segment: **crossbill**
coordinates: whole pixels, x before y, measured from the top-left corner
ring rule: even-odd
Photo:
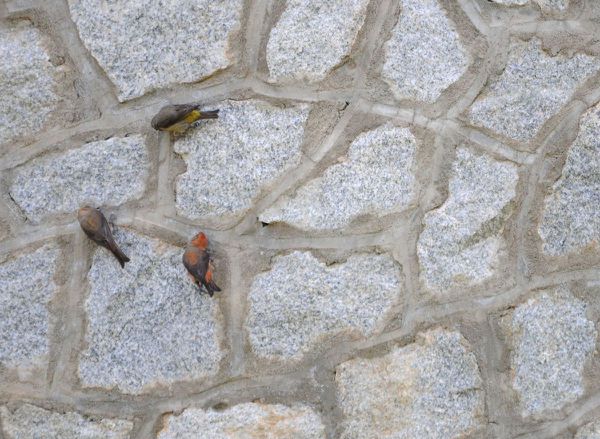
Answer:
[[[182,257],[183,263],[197,285],[202,291],[202,285],[206,290],[211,298],[214,292],[222,291],[215,283],[213,279],[213,266],[208,251],[207,253],[208,241],[204,233],[198,233],[191,241],[188,245]]]
[[[173,133],[180,134],[184,132],[195,122],[202,119],[214,119],[218,118],[219,110],[203,111],[199,111],[199,105],[187,104],[169,105],[163,107],[153,118],[151,122],[152,127],[157,130],[173,132]]]
[[[95,242],[111,251],[119,262],[122,268],[130,260],[119,248],[115,242],[110,228],[108,222],[105,217],[99,209],[86,206],[78,210],[78,220],[82,229],[89,238]]]

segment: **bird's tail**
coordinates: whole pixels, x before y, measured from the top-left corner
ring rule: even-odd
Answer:
[[[212,297],[213,296],[214,292],[218,292],[222,290],[216,285],[214,281],[210,280],[212,281],[202,283],[206,289],[210,297]]]
[[[122,268],[124,268],[125,263],[130,261],[129,257],[127,256],[115,245],[115,246],[110,249],[119,262]]]
[[[217,109],[218,110],[204,111],[200,111],[200,114],[199,119],[217,119],[218,117],[219,110]]]

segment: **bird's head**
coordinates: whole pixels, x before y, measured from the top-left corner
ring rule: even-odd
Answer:
[[[206,236],[203,232],[199,232],[191,241],[192,245],[204,250],[208,247],[208,240]]]

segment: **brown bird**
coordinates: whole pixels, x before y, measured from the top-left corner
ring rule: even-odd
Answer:
[[[182,104],[180,105],[168,105],[163,107],[153,118],[151,122],[152,127],[157,130],[172,132],[178,134],[185,132],[195,121],[202,119],[214,119],[218,118],[219,110],[203,111],[199,111],[199,105],[189,104]]]
[[[206,290],[211,298],[214,292],[222,291],[215,283],[213,279],[213,264],[207,251],[208,241],[204,233],[200,232],[191,241],[184,252],[182,260],[184,265],[200,289],[202,290],[202,285]]]
[[[86,206],[79,209],[78,214],[78,219],[81,227],[88,237],[95,242],[111,251],[117,259],[122,267],[130,260],[119,248],[115,242],[110,228],[108,222],[105,217],[99,209]]]

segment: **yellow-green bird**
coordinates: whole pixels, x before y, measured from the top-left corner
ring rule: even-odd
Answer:
[[[199,111],[199,105],[189,104],[181,104],[177,105],[169,105],[165,106],[152,118],[151,123],[152,127],[157,130],[173,132],[173,133],[180,134],[184,132],[195,122],[202,119],[214,119],[218,118],[219,110],[203,111]]]

